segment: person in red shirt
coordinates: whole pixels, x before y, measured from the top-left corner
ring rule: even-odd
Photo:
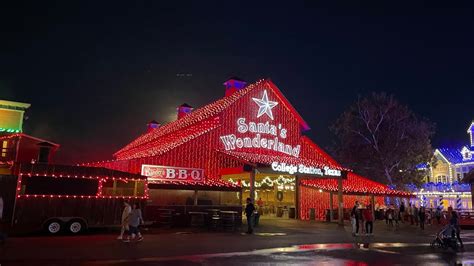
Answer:
[[[366,209],[363,210],[363,218],[365,222],[366,232],[368,235],[372,235],[373,229],[373,217],[372,206],[370,205],[368,205]]]

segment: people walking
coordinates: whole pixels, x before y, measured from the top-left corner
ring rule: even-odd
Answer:
[[[374,215],[372,211],[372,206],[370,205],[368,205],[366,209],[363,210],[363,217],[365,224],[365,231],[367,235],[372,235],[373,233],[373,223]]]
[[[399,210],[399,219],[397,220],[401,220],[402,223],[404,223],[403,218],[404,220],[405,211],[405,207],[404,202],[401,202],[401,204]]]
[[[134,203],[129,217],[129,225],[128,223],[129,229],[129,236],[125,239],[124,240],[125,242],[129,242],[136,239],[137,242],[143,240],[143,237],[139,229],[139,225],[144,223],[142,216],[142,212],[141,211],[138,203]]]
[[[351,211],[351,216],[352,228],[353,228],[352,232],[353,236],[355,236],[359,234],[359,230],[360,214],[359,205],[358,201],[355,201],[355,203]]]
[[[123,203],[123,210],[121,220],[121,229],[120,234],[117,238],[118,240],[122,240],[125,232],[129,230],[129,217],[132,210],[132,209],[129,203],[125,201]]]
[[[431,208],[427,211],[426,212],[426,218],[428,222],[428,225],[431,225],[432,223],[432,210]]]
[[[248,228],[247,230],[247,234],[252,234],[253,232],[253,217],[255,209],[255,207],[253,203],[252,202],[251,198],[247,198],[246,201],[247,204],[246,205],[245,212],[247,220],[247,224]]]
[[[460,237],[460,228],[459,219],[458,215],[456,211],[452,211],[451,216],[450,223],[455,229],[455,231],[456,237],[460,244],[461,248],[464,248],[462,240]]]
[[[441,223],[441,208],[439,206],[436,208],[435,215],[437,221],[437,224],[440,225]]]
[[[412,205],[413,204],[409,203],[409,207],[408,205],[406,212],[407,211],[408,218],[410,222],[411,226],[412,225],[414,224],[413,209]]]
[[[393,227],[394,210],[394,209],[393,205],[391,205],[388,210],[387,212],[388,222],[389,227]]]
[[[399,220],[400,220],[402,216],[401,217],[400,212],[398,208],[396,207],[394,207],[394,216],[393,214],[394,219],[395,229],[398,230],[399,226]]]
[[[426,216],[425,209],[424,207],[421,207],[419,211],[419,219],[420,227],[423,231],[424,230],[425,220]]]
[[[419,209],[415,206],[413,206],[413,214],[415,222],[415,225],[418,226],[419,224]]]

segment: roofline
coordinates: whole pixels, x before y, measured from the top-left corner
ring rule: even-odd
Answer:
[[[315,149],[319,152],[329,161],[339,167],[344,167],[341,165],[329,154],[318,145],[312,141],[312,139],[307,136],[303,135],[301,137],[302,140],[307,141],[310,146]],[[351,169],[350,169],[351,171],[353,170]]]
[[[2,108],[1,106],[13,107],[23,109],[25,110],[31,106],[31,104],[27,103],[18,102],[5,100],[0,100],[0,108]]]
[[[474,121],[472,121],[467,130],[467,133],[471,133],[472,132],[471,129],[472,128],[474,127]]]
[[[231,103],[225,108],[228,108],[239,99],[254,89],[255,87],[260,85],[267,86],[272,90],[283,103],[284,106],[288,108],[295,117],[299,123],[303,131],[309,130],[310,128],[306,122],[296,110],[288,100],[274,83],[268,78],[267,79],[263,79],[249,85],[244,89],[240,91],[245,91],[236,97],[236,93],[227,97],[223,97],[215,101],[195,109],[191,114],[180,119],[172,121],[164,125],[158,130],[162,130],[170,128],[173,123],[177,123],[183,119],[188,119],[201,110],[220,101],[226,101],[223,99],[229,99],[230,97],[234,97]],[[117,155],[128,150],[135,148],[143,144],[137,144],[137,146],[131,147],[128,146],[144,136],[148,134],[152,134],[152,132],[145,132],[136,138],[114,153],[113,154],[114,157],[117,157]],[[221,110],[212,116],[207,117],[206,119],[217,116],[218,114],[224,112]],[[172,133],[174,131],[171,131],[162,136]],[[157,131],[153,131],[154,135]],[[250,89],[249,86],[254,86]]]
[[[279,98],[281,98],[286,106],[293,112],[299,122],[302,127],[303,130],[306,131],[310,130],[310,128],[308,124],[307,123],[298,112],[294,107],[284,95],[278,87],[272,82],[270,78],[266,78],[265,81],[276,93]]]
[[[35,137],[22,133],[17,133],[13,134],[0,136],[0,139],[2,139],[16,137],[25,137],[41,142],[46,142],[56,147],[56,148],[60,147],[60,145],[50,141],[42,139]]]
[[[434,153],[437,154],[435,153],[439,153],[442,157],[448,164],[452,164],[451,161],[450,161],[446,158],[444,154],[442,154],[442,152],[438,149],[436,149]]]

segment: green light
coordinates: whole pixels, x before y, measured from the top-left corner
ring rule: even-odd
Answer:
[[[5,128],[0,128],[0,132],[13,133],[18,133],[21,131],[17,129]]]

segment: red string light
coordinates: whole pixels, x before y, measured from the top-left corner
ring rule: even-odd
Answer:
[[[330,194],[326,192],[319,192],[319,190],[310,187],[302,186],[300,192],[300,206],[299,210],[300,214],[300,218],[303,220],[310,220],[310,209],[315,209],[315,218],[319,220],[326,220],[326,210],[330,209]],[[366,205],[370,203],[370,197],[367,195],[343,195],[343,208],[348,209],[353,207],[356,200]],[[375,196],[375,202],[382,206],[384,203],[384,198],[381,196]],[[333,208],[337,210],[337,195],[333,195]]]
[[[349,171],[338,163],[307,137],[300,132],[308,127],[305,123],[274,84],[267,80],[261,80],[245,88],[194,111],[184,117],[141,135],[133,141],[114,154],[116,160],[82,164],[87,166],[102,167],[133,173],[140,173],[142,164],[198,168],[204,168],[207,178],[206,185],[218,187],[233,187],[229,182],[221,181],[220,170],[224,168],[235,168],[242,167],[244,163],[249,163],[270,165],[274,161],[297,165],[302,164],[309,166],[320,167],[328,166],[334,169]],[[273,111],[276,119],[274,123],[289,131],[284,140],[287,144],[300,145],[301,151],[298,158],[269,149],[243,148],[239,150],[225,150],[219,137],[236,131],[235,121],[240,117],[255,120],[257,107],[251,98],[260,97],[263,90],[268,90],[273,92],[270,96],[281,103]],[[344,193],[368,193],[378,195],[410,196],[409,193],[391,190],[386,186],[349,172],[347,180],[342,181]],[[301,185],[329,191],[337,191],[337,179],[316,179],[305,181]],[[200,185],[196,183],[185,181],[172,181],[173,184],[184,185]],[[156,181],[165,185],[166,181]]]
[[[146,178],[139,175],[135,175],[124,172],[113,171],[106,169],[69,166],[45,165],[36,165],[24,164],[19,166],[21,167],[17,183],[17,198],[52,198],[81,199],[142,199],[149,199],[148,188],[148,183]],[[30,178],[43,177],[50,176],[54,178],[77,179],[91,179],[98,180],[98,189],[96,195],[60,195],[38,194],[21,194],[21,189],[23,178]],[[126,196],[128,195],[117,196],[103,195],[103,183],[109,180],[123,182],[125,183],[138,181],[143,182],[144,190],[144,196]],[[104,172],[111,172],[115,176],[103,175],[96,175],[76,174],[73,172],[81,172],[85,173],[89,172]]]

